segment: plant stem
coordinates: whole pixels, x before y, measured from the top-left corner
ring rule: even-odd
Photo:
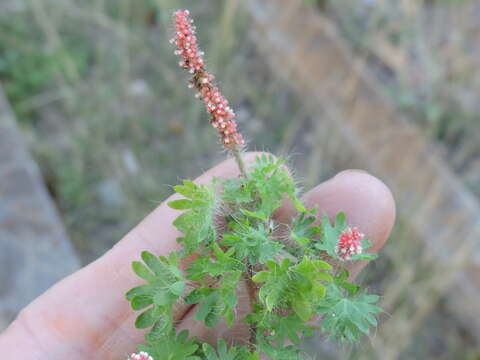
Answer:
[[[247,289],[248,296],[253,309],[254,304],[258,301],[257,294],[257,287],[252,280],[254,273],[252,264],[247,263],[246,285]],[[253,323],[250,330],[249,347],[252,352],[256,351],[254,345],[256,341],[256,325]]]
[[[237,146],[235,146],[231,151],[232,154],[237,164],[240,171],[241,176],[245,177],[246,178],[247,176],[245,164],[241,156],[241,153]]]

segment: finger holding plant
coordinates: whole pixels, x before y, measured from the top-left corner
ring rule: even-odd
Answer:
[[[187,180],[173,188],[181,197],[168,203],[170,207],[181,212],[172,224],[183,234],[176,240],[183,248],[165,257],[143,251],[140,261],[133,262],[133,270],[145,282],[126,293],[132,308],[141,312],[136,321],[136,327],[148,329],[146,344],[139,346],[140,353],[131,355],[130,360],[193,359],[221,360],[276,359],[303,359],[303,354],[299,346],[302,337],[311,336],[318,330],[343,341],[357,341],[378,324],[375,317],[382,310],[375,304],[379,298],[351,282],[347,266],[351,261],[374,260],[376,255],[368,251],[371,246],[361,230],[350,226],[343,212],[339,213],[332,223],[326,214],[319,219],[316,209],[310,209],[301,202],[299,189],[287,168],[283,159],[264,154],[258,156],[250,168],[245,167],[241,152],[245,144],[234,120],[235,114],[207,71],[188,10],[175,12],[175,37],[171,40],[177,47],[176,54],[181,57],[180,65],[192,74],[189,85],[203,102],[210,117],[210,123],[218,131],[222,144],[236,160],[241,175],[232,179],[214,178],[211,183],[199,185]],[[174,318],[174,309],[181,304],[188,304],[194,312],[194,318],[208,328],[215,328],[221,322],[229,327],[242,320],[248,327],[250,336],[242,343],[232,344],[220,339],[215,346],[190,336],[187,330],[178,331],[178,325]],[[249,298],[249,314],[239,317],[239,288],[244,282]],[[294,209],[294,215],[280,223],[277,214],[287,200]],[[320,315],[322,320],[319,326],[313,326],[311,321]]]

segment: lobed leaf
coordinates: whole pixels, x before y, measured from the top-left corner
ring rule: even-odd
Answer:
[[[148,338],[149,342],[147,345],[140,345],[139,349],[146,352],[156,360],[158,359],[175,360],[200,360],[201,358],[195,355],[199,347],[197,340],[193,338],[188,339],[188,330],[183,330],[177,335],[175,331],[172,331],[168,334],[160,338]]]

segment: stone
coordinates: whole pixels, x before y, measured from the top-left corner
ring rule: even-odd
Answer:
[[[7,327],[21,309],[59,280],[79,268],[80,263],[67,235],[53,202],[48,193],[37,165],[29,153],[15,122],[14,116],[0,88],[0,239],[0,331]]]

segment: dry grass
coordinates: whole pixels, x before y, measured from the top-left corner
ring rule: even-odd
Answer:
[[[480,119],[478,115],[480,107],[478,96],[480,89],[480,78],[477,70],[480,65],[478,54],[480,50],[480,2],[475,0],[431,1],[364,1],[341,0],[330,2],[328,10],[337,20],[344,34],[353,43],[358,55],[366,59],[396,106],[409,119],[419,124],[427,136],[435,140],[443,149],[445,156],[453,170],[461,177],[474,193],[480,196]]]
[[[341,0],[328,2],[327,12],[333,16],[359,56],[367,61],[369,68],[397,108],[407,119],[418,124],[423,133],[434,142],[451,170],[478,196],[480,187],[480,120],[478,114],[479,99],[478,56],[480,49],[480,23],[478,15],[480,5],[478,1],[433,2],[413,1],[378,1],[364,2]],[[434,359],[477,359],[480,355],[478,348],[478,338],[451,313],[452,306],[450,294],[458,284],[469,280],[457,274],[470,263],[478,241],[478,231],[463,235],[455,223],[439,224],[439,238],[431,241],[440,244],[443,237],[452,246],[445,262],[439,262],[429,249],[414,241],[416,236],[404,222],[412,220],[407,218],[399,224],[384,252],[386,258],[379,265],[386,275],[380,282],[384,296],[382,303],[387,312],[383,323],[369,347],[354,350],[349,356],[353,359]],[[435,212],[442,195],[434,188],[430,188],[424,195],[421,203],[411,209],[411,214]],[[462,310],[468,316],[477,316],[480,308],[475,307]]]

